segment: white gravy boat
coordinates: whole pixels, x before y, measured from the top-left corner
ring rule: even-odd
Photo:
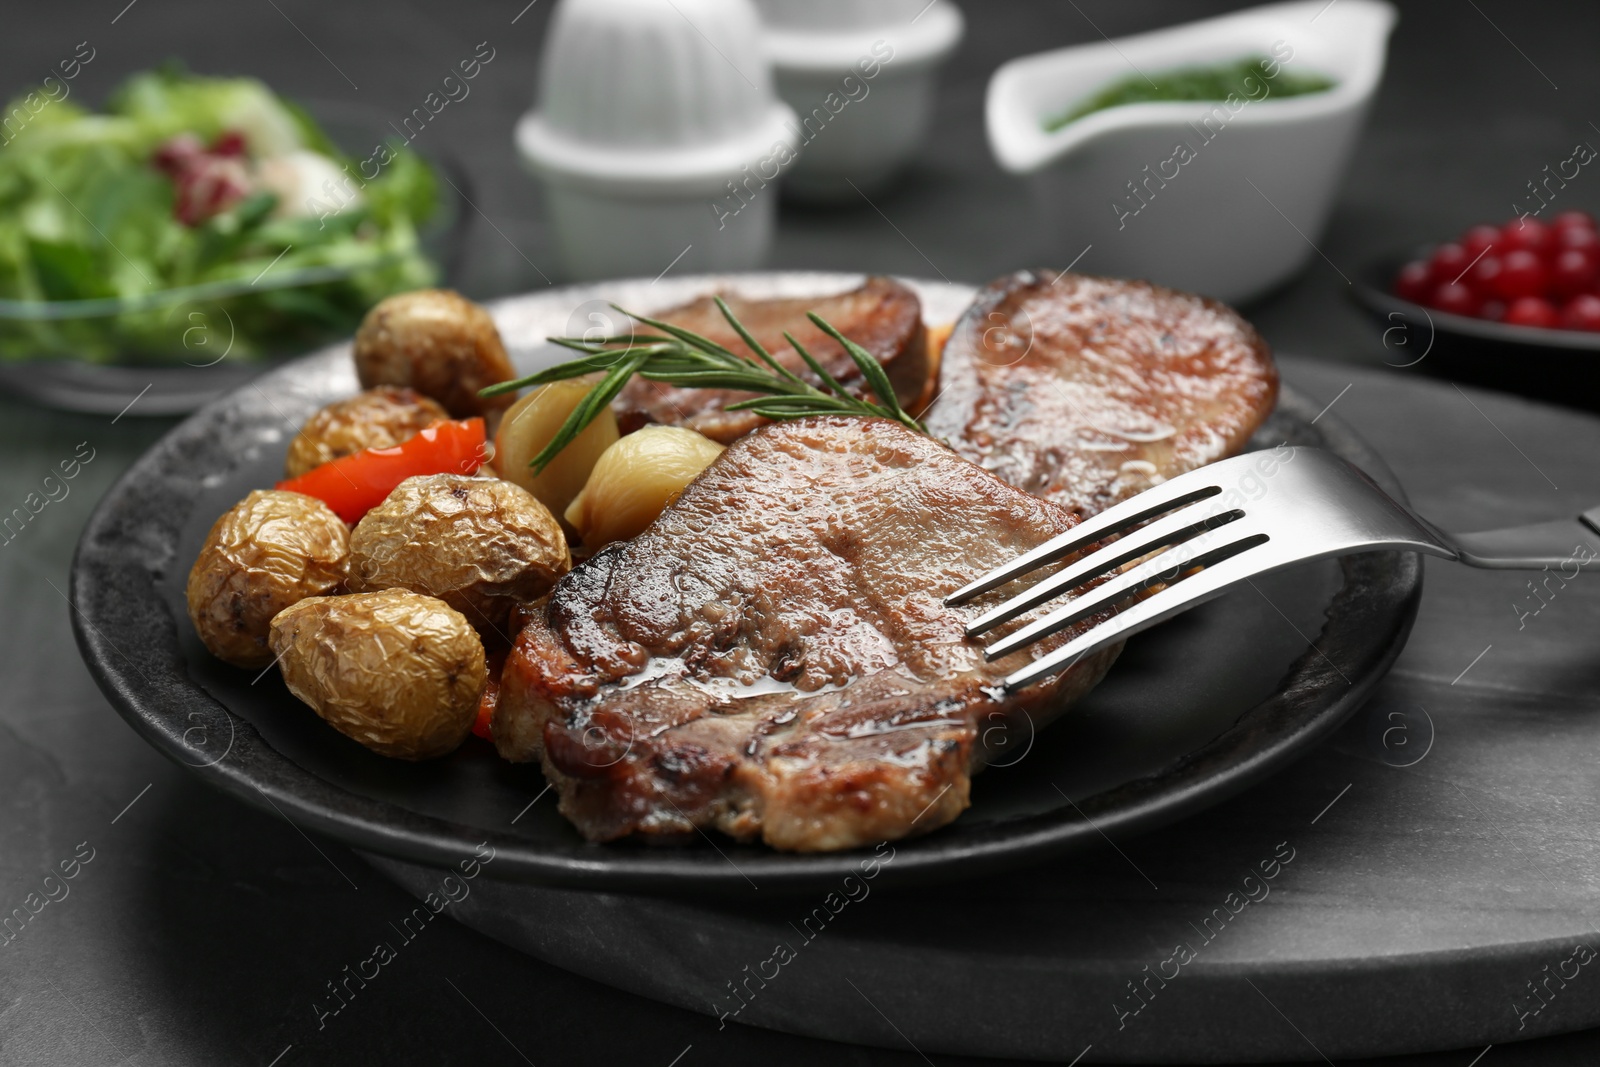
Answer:
[[[1387,40],[1396,19],[1395,7],[1379,0],[1307,0],[1273,4],[1157,31],[1019,58],[1000,66],[989,83],[985,112],[991,150],[1005,171],[1028,177],[1048,235],[1045,251],[1059,268],[1080,257],[1076,270],[1144,279],[1234,302],[1248,301],[1286,280],[1312,257],[1383,69]],[[1271,79],[1257,79],[1250,95],[1223,102],[1159,102],[1107,107],[1051,132],[1046,125],[1104,86],[1125,77],[1228,62],[1256,54],[1282,60],[1282,71],[1321,74],[1337,82],[1329,91],[1278,97]]]

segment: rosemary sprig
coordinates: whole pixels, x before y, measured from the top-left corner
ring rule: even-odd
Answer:
[[[773,420],[819,415],[838,414],[889,418],[919,432],[926,432],[922,424],[902,409],[887,374],[876,358],[812,311],[809,320],[844,348],[859,370],[877,402],[854,396],[788,331],[783,335],[822,385],[821,389],[776,361],[734,315],[720,296],[714,298],[719,311],[756,357],[754,361],[686,328],[613,308],[661,333],[591,342],[573,338],[549,338],[552,342],[584,355],[530,376],[481,389],[480,396],[490,397],[525,388],[602,372],[602,377],[568,417],[551,441],[529,464],[538,474],[611,403],[633,375],[685,388],[731,389],[761,394],[729,405],[727,411],[748,411]]]

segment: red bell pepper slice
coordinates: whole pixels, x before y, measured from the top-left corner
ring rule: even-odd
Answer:
[[[298,477],[278,482],[275,488],[300,493],[321,499],[347,523],[354,523],[388,496],[402,481],[413,476],[447,473],[474,474],[487,458],[485,423],[481,418],[438,421],[395,447],[372,448],[325,463]]]
[[[508,653],[503,649],[487,654],[486,663],[488,671],[486,684],[480,698],[476,717],[471,733],[487,741],[493,743],[492,722],[498,705],[501,677]]]

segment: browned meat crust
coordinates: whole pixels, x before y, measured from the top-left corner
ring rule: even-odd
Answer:
[[[815,378],[782,336],[787,330],[844,386],[865,390],[859,372],[843,348],[812,324],[805,314],[813,310],[846,336],[873,354],[886,369],[902,405],[911,406],[923,392],[927,373],[926,335],[917,294],[891,279],[875,276],[853,291],[826,298],[750,300],[724,293],[728,306],[764,348],[784,365],[814,382]],[[752,395],[731,390],[685,389],[636,377],[613,404],[623,434],[651,422],[687,426],[717,441],[729,443],[767,421],[751,412],[725,412],[725,406]],[[708,337],[735,352],[754,357],[708,296],[654,316]]]
[[[884,420],[814,418],[768,426],[734,443],[642,536],[604,550],[562,580],[522,632],[506,665],[493,733],[502,756],[515,760],[539,759],[561,795],[561,810],[591,839],[609,840],[629,834],[678,835],[706,826],[789,850],[839,849],[929,830],[951,821],[967,806],[970,776],[986,759],[980,735],[1004,724],[1021,731],[1024,715],[1038,725],[1095,685],[1115,656],[1115,648],[1081,661],[1053,682],[1007,698],[995,685],[1034,653],[1023,652],[989,665],[962,632],[964,620],[993,600],[950,610],[940,598],[967,580],[1067,528],[1073,521],[1066,508],[1021,493],[926,437]]]
[[[1278,379],[1267,344],[1244,319],[1219,302],[1145,283],[1047,271],[1024,271],[997,280],[985,288],[962,316],[943,351],[942,391],[924,420],[931,432],[1014,487],[1059,502],[1084,518],[1157,482],[1240,451],[1275,405]]]

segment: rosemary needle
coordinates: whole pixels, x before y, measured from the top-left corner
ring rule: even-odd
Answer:
[[[796,338],[786,332],[784,337],[821,384],[820,388],[774,359],[718,296],[714,298],[719,311],[757,358],[747,358],[694,331],[612,307],[661,333],[593,341],[570,338],[549,338],[555,343],[583,354],[579,357],[523,378],[486,387],[478,394],[487,398],[532,386],[603,372],[601,378],[567,418],[554,437],[529,463],[537,474],[606,408],[634,375],[679,387],[729,389],[759,394],[727,406],[728,411],[748,411],[773,420],[834,414],[889,418],[921,433],[925,427],[902,409],[886,371],[873,355],[814,313],[808,313],[811,322],[845,349],[876,401],[853,396]]]

